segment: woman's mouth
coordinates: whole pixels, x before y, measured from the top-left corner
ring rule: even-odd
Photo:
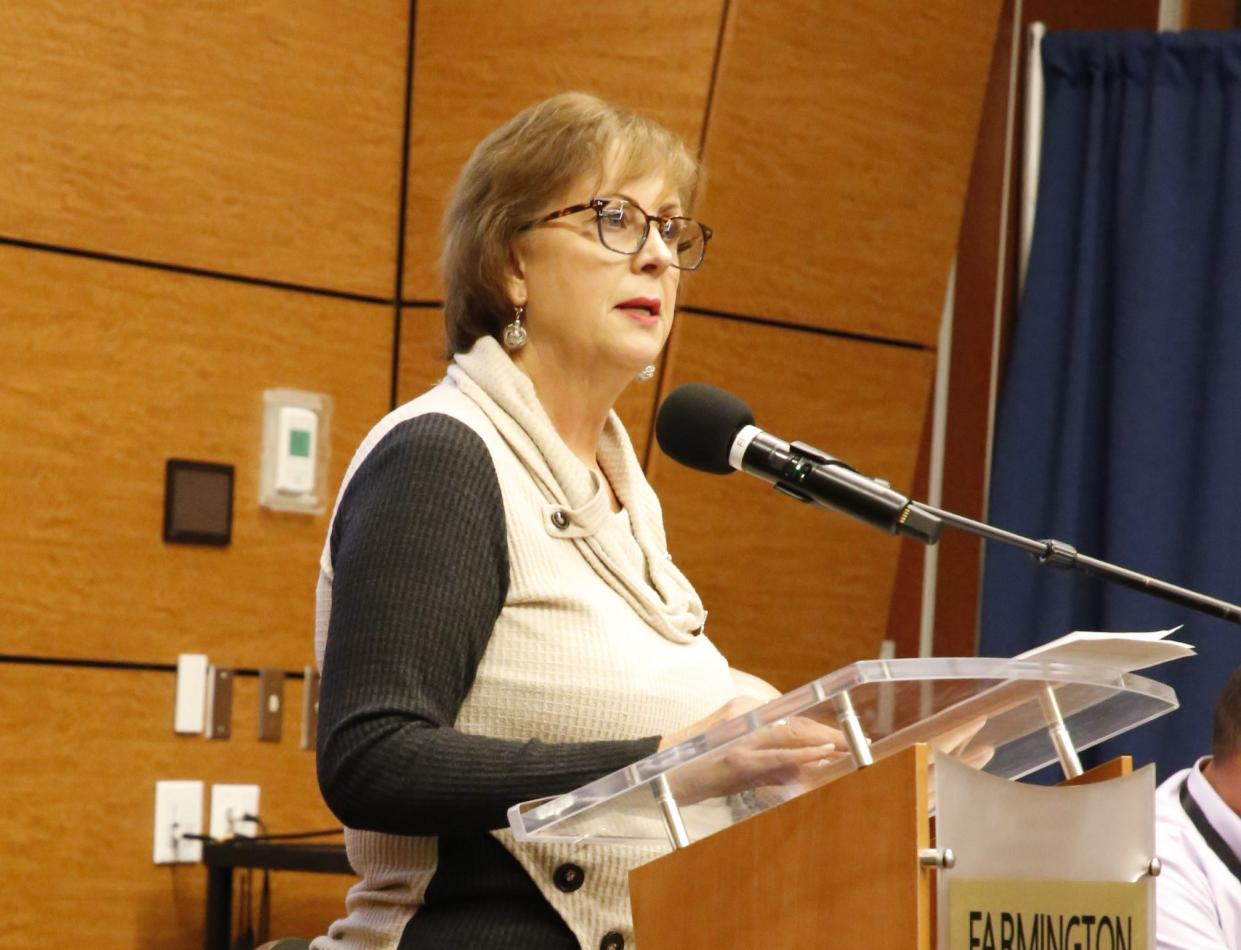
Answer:
[[[630,299],[617,304],[615,308],[621,311],[644,326],[655,326],[659,321],[659,316],[661,309],[661,302],[656,298],[648,298],[641,297]]]

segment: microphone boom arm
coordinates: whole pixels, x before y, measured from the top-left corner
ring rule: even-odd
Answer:
[[[1077,570],[1237,624],[1241,624],[1241,607],[1078,552],[1072,545],[1054,539],[1036,540],[914,500],[909,506],[948,525],[988,540],[996,540],[1032,554],[1040,563],[1068,570]]]

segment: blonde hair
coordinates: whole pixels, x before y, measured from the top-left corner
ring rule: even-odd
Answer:
[[[614,174],[620,182],[659,172],[680,197],[683,207],[688,208],[700,176],[700,164],[680,138],[652,120],[588,94],[569,91],[531,106],[486,137],[476,148],[460,174],[443,219],[441,271],[445,290],[445,323],[448,355],[468,350],[478,338],[487,334],[499,340],[504,325],[512,319],[513,311],[504,286],[512,241],[551,200],[581,176]]]

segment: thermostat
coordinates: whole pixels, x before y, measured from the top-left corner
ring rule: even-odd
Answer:
[[[316,457],[318,425],[318,415],[311,410],[297,406],[281,406],[278,411],[277,455],[275,489],[282,494],[297,495],[312,492],[315,486],[314,462]]]
[[[317,513],[324,511],[324,485],[327,475],[326,444],[331,402],[326,395],[288,389],[272,389],[264,392],[262,463],[259,499],[262,506],[277,510]]]

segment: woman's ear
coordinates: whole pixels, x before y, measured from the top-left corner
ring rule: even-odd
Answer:
[[[508,262],[504,277],[505,292],[510,303],[515,306],[525,306],[528,299],[528,289],[526,284],[524,256],[517,242],[510,246],[508,253]]]

